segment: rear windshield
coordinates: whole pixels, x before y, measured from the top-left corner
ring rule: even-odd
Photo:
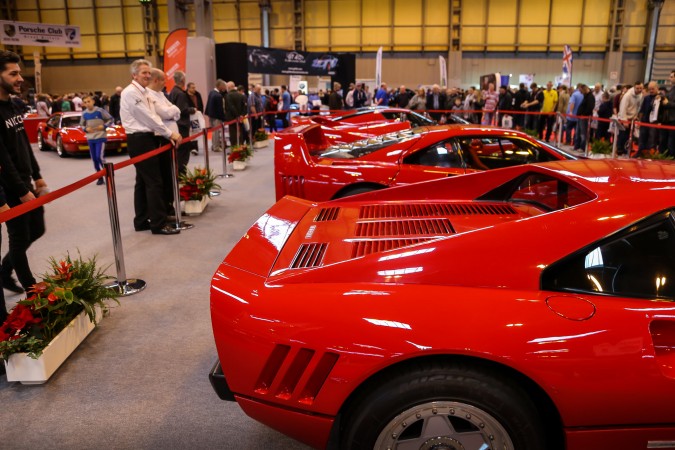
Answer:
[[[399,143],[418,137],[419,133],[414,130],[406,130],[366,139],[347,144],[340,144],[334,145],[316,155],[324,158],[347,159],[358,158],[376,151],[390,146]]]
[[[80,116],[65,116],[61,118],[63,119],[61,124],[62,128],[71,127],[79,127],[80,123]]]

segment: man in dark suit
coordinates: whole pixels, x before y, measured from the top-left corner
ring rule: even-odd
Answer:
[[[246,116],[247,106],[246,96],[236,88],[234,82],[231,81],[227,83],[228,91],[225,100],[225,118],[226,122],[234,121],[239,119],[241,121]],[[246,137],[242,131],[241,122],[234,122],[229,125],[230,146],[236,145],[240,145],[246,141]],[[243,90],[243,86],[239,86]]]
[[[176,71],[173,76],[175,84],[168,96],[169,101],[178,107],[181,113],[180,118],[176,121],[181,138],[187,138],[190,134],[190,114],[192,114],[197,110],[191,104],[188,95],[185,90],[185,73],[181,71]],[[177,164],[179,173],[185,173],[190,156],[190,151],[192,147],[192,142],[185,143],[178,147],[177,152]]]
[[[440,120],[442,113],[440,112],[434,112],[444,109],[446,102],[446,96],[444,92],[441,92],[439,85],[433,84],[431,92],[427,95],[426,104],[426,110],[429,111],[431,118],[437,122]]]

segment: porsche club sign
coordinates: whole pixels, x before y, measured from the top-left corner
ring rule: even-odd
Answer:
[[[67,47],[81,47],[81,42],[80,27],[71,25],[63,25],[23,22],[9,21],[0,21],[1,32],[0,35],[0,43],[7,45],[44,46]]]

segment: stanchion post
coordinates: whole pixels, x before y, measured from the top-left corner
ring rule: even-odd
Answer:
[[[589,153],[590,136],[591,128],[592,117],[588,115],[587,122],[587,130],[585,142],[584,153],[585,156],[588,157]]]
[[[203,134],[203,139],[205,151],[205,167],[208,173],[210,170],[209,158],[208,145],[208,130],[209,129],[205,128],[202,130]],[[220,191],[218,190],[213,190],[209,191],[209,197],[214,197],[220,195]]]
[[[139,279],[127,279],[126,274],[121,236],[114,177],[114,167],[112,163],[105,163],[104,165],[106,172],[106,190],[113,243],[117,276],[117,280],[110,284],[106,285],[106,288],[115,290],[120,296],[128,296],[141,291],[146,288],[146,282]]]
[[[621,123],[618,119],[618,118],[615,117],[611,119],[611,121],[614,125],[614,130],[613,132],[614,136],[612,148],[612,158],[616,158],[617,157],[618,145],[618,136],[620,132],[621,131],[625,129]]]
[[[181,221],[182,212],[180,205],[180,193],[177,178],[178,171],[177,170],[177,145],[171,140],[171,174],[174,202],[175,223],[168,225],[176,229],[184,230],[194,228],[193,224]]]
[[[222,174],[218,176],[224,178],[230,178],[235,176],[229,173],[228,170],[227,158],[228,154],[227,149],[228,148],[225,142],[225,122],[221,123],[222,129],[223,149],[223,153]],[[231,138],[228,133],[228,137],[231,143]],[[230,149],[231,152],[231,146]]]
[[[560,112],[556,112],[557,132],[557,137],[556,146],[560,147],[562,140],[562,130],[564,122],[563,121],[563,117],[561,113]]]

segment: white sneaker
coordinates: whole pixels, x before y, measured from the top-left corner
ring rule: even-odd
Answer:
[[[192,151],[191,149],[191,154],[194,155],[198,155],[198,151],[194,149]]]

